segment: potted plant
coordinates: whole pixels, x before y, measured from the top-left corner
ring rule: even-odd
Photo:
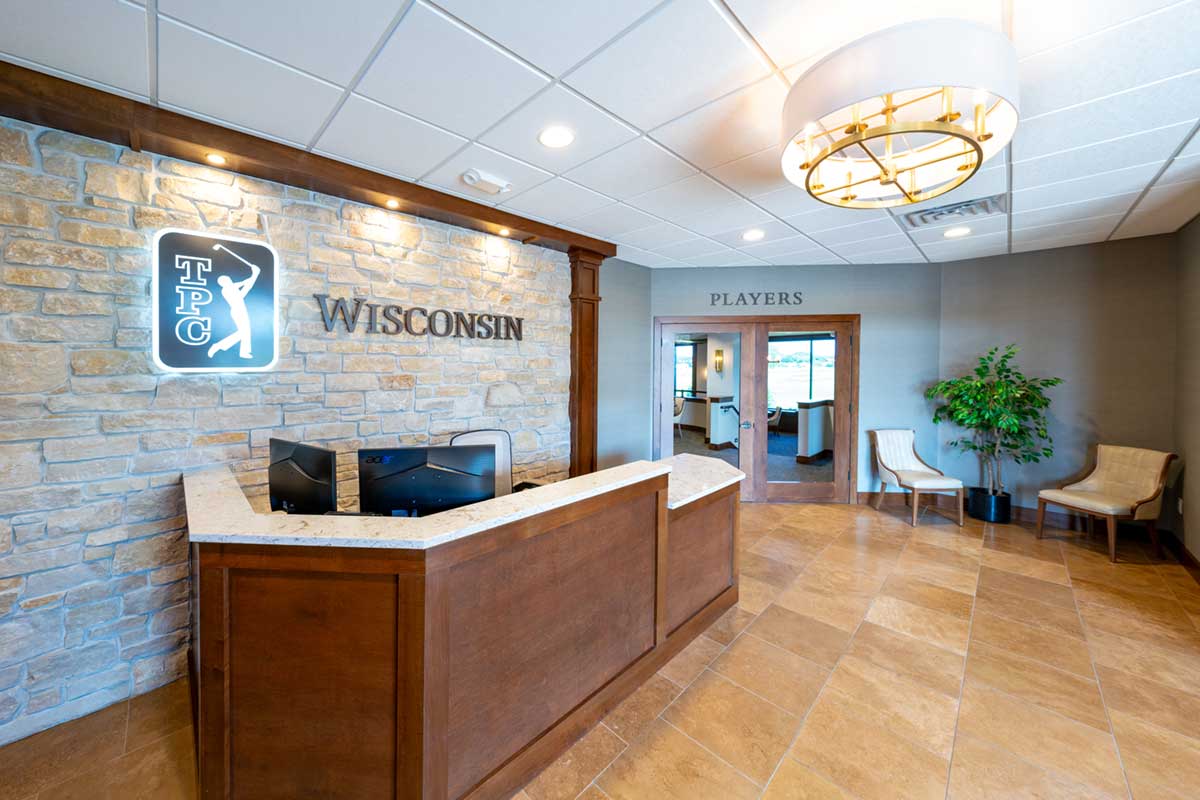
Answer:
[[[1019,464],[1036,463],[1053,455],[1052,439],[1047,430],[1046,410],[1051,403],[1044,391],[1063,382],[1061,378],[1031,378],[1020,372],[1012,362],[1019,349],[1014,343],[1002,349],[995,346],[981,357],[972,374],[940,381],[926,391],[926,398],[941,401],[934,411],[933,422],[949,421],[968,431],[969,435],[951,441],[949,446],[978,453],[983,463],[986,486],[968,488],[968,512],[972,517],[994,523],[1008,523],[1011,519],[1011,496],[1005,489],[1002,467],[1005,460],[1011,460]]]

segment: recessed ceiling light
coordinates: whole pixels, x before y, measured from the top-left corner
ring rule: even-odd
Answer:
[[[211,164],[219,166],[226,164],[226,159],[223,155],[216,153],[208,153],[206,156],[206,160]]]
[[[960,238],[969,235],[971,232],[971,228],[967,226],[958,226],[947,229],[943,234],[944,238]]]
[[[397,209],[401,203],[396,199],[393,198],[386,201],[386,206],[390,209]]]
[[[565,126],[561,125],[550,125],[541,131],[538,137],[538,141],[543,145],[549,148],[557,149],[565,147],[571,144],[575,140],[575,135],[573,131]]]
[[[510,229],[506,228],[499,228],[498,235],[502,237],[507,237],[511,235]]]
[[[762,240],[766,234],[762,229],[752,228],[745,231],[742,235],[742,239],[747,242],[756,242]]]

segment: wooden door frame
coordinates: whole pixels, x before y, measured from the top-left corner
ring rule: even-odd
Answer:
[[[851,386],[850,390],[849,427],[850,440],[848,456],[850,477],[848,495],[845,499],[846,504],[858,504],[859,414],[859,358],[861,335],[861,314],[765,314],[732,316],[718,315],[671,316],[653,317],[653,381],[653,437],[652,450],[655,458],[661,458],[662,390],[662,369],[661,346],[664,326],[673,325],[701,326],[700,333],[705,325],[751,326],[761,324],[795,324],[805,326],[836,325],[849,325],[851,338],[849,345]],[[742,406],[746,409],[741,418],[754,422],[755,428],[766,421],[762,417],[765,406],[763,402],[749,407],[745,400],[746,387],[742,386]],[[744,491],[743,500],[767,500]],[[748,364],[746,343],[742,341],[743,364]]]

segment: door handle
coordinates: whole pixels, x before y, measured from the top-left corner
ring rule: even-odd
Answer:
[[[753,423],[749,421],[744,421],[740,423],[740,428],[748,430],[753,427]]]

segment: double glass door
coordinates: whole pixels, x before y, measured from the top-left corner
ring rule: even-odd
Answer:
[[[763,501],[809,501],[848,502],[852,499],[855,444],[853,405],[855,385],[857,317],[781,317],[656,320],[659,350],[657,376],[656,454],[660,457],[686,452],[723,459],[743,470],[749,478],[743,486],[743,499]]]

